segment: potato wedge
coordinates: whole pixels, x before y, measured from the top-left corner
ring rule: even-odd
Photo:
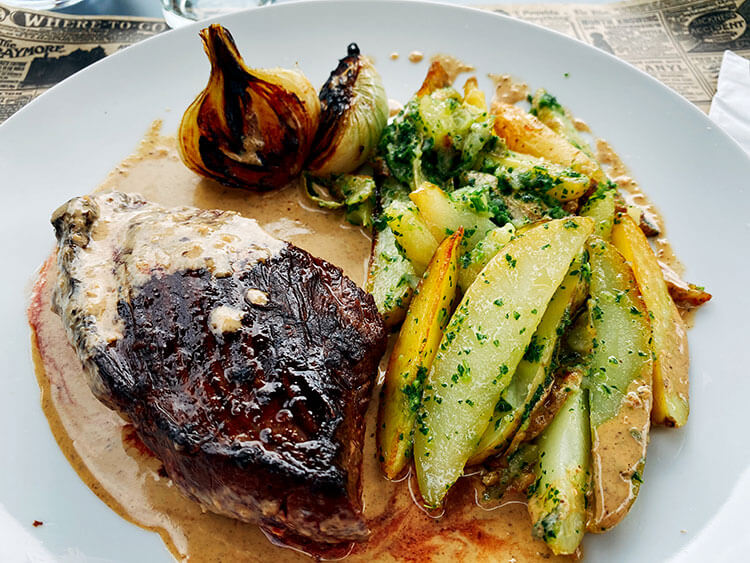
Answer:
[[[491,467],[485,467],[481,473],[482,477],[482,482],[486,487],[482,495],[482,499],[502,499],[506,492],[524,492],[532,485],[536,478],[535,471],[538,459],[538,449],[536,444],[526,443],[514,453],[506,456],[504,462]]]
[[[651,332],[648,313],[631,270],[614,246],[600,239],[594,239],[588,246],[590,256],[591,276],[589,310],[596,337],[593,347],[590,370],[583,383],[589,391],[591,423],[594,499],[593,514],[589,522],[589,531],[601,532],[611,528],[622,520],[637,496],[643,477],[652,402],[652,371]]]
[[[537,442],[539,454],[536,472],[538,478],[529,490],[528,510],[531,518],[533,535],[544,540],[556,555],[574,553],[582,540],[586,527],[586,494],[590,468],[590,444],[589,411],[586,390],[579,388],[572,392],[553,420],[540,436]]]
[[[460,244],[464,232],[460,229],[441,243],[417,289],[390,357],[381,394],[378,429],[378,443],[381,466],[386,476],[390,479],[398,478],[411,457],[414,425],[421,400],[424,381],[431,366],[453,306],[457,290],[457,279],[456,274]]]
[[[492,105],[492,112],[496,118],[494,123],[495,133],[506,141],[508,147],[512,150],[543,158],[570,168],[595,180],[600,183],[606,182],[607,178],[598,163],[541,122],[538,118],[519,107],[504,103],[497,103]]]
[[[368,267],[366,290],[373,295],[378,310],[383,316],[386,327],[397,326],[403,319],[415,288],[419,279],[411,263],[398,249],[395,236],[391,229],[386,225],[380,230],[374,232],[373,246]]]
[[[526,189],[531,185],[538,189],[545,188],[545,194],[561,202],[565,202],[578,199],[588,191],[592,183],[590,178],[570,168],[542,158],[509,150],[498,162],[505,168],[500,173],[505,181],[515,189]]]
[[[653,375],[653,402],[652,422],[669,426],[683,426],[687,421],[689,410],[689,356],[686,326],[670,295],[657,259],[644,234],[632,219],[627,215],[620,218],[612,233],[612,242],[631,265],[642,296],[650,315],[653,335],[652,348],[655,357]]]
[[[688,309],[698,307],[707,302],[712,298],[711,294],[705,291],[705,288],[686,282],[671,268],[660,260],[659,264],[670,295],[675,304],[680,308]]]
[[[470,465],[480,463],[490,456],[505,451],[514,435],[521,425],[525,423],[536,405],[545,398],[553,383],[551,364],[559,336],[563,333],[573,314],[588,296],[588,282],[581,277],[581,256],[574,261],[565,277],[553,296],[530,343],[509,384],[502,394],[487,428],[468,463]]]
[[[398,244],[411,262],[417,275],[420,276],[424,273],[438,246],[438,242],[412,202],[395,200],[384,210],[383,215],[394,235]]]
[[[543,89],[539,89],[535,93],[531,101],[530,113],[536,116],[539,120],[561,136],[565,138],[575,147],[581,150],[590,158],[595,159],[594,152],[579,131],[569,111],[559,103],[556,98]]]
[[[409,195],[411,199],[417,206],[422,216],[432,232],[437,241],[441,241],[447,236],[457,231],[460,226],[464,228],[463,246],[469,250],[487,235],[487,233],[497,226],[489,219],[489,213],[481,214],[460,202],[453,201],[446,192],[437,186],[428,182],[423,182],[420,187]]]
[[[515,228],[509,223],[504,226],[496,228],[488,233],[485,238],[478,242],[474,248],[469,252],[463,254],[461,258],[458,274],[458,280],[459,286],[464,293],[486,265],[500,250],[504,246],[509,242],[515,233]]]
[[[564,343],[568,350],[583,358],[591,354],[595,337],[595,333],[590,321],[590,316],[587,311],[584,311],[574,320],[564,336]]]
[[[477,78],[472,76],[466,80],[463,89],[464,99],[464,103],[475,107],[483,111],[487,109],[485,94],[478,86]]]
[[[429,507],[439,506],[448,490],[463,473],[464,466],[485,430],[493,410],[523,355],[555,291],[563,279],[573,259],[581,250],[586,239],[593,231],[593,220],[577,217],[548,222],[529,230],[509,243],[487,265],[467,291],[448,325],[429,374],[417,423],[414,448],[418,484],[425,503]]]
[[[615,217],[615,196],[616,192],[613,188],[593,194],[588,200],[581,211],[582,216],[590,217],[595,220],[596,224],[594,234],[605,240],[610,240]]]
[[[419,97],[430,94],[439,89],[451,86],[453,82],[449,74],[446,70],[444,66],[439,60],[435,60],[431,64],[420,88],[416,93],[416,97]]]
[[[535,439],[549,426],[572,392],[578,389],[581,385],[587,366],[582,365],[559,368],[554,373],[552,386],[543,402],[538,403],[529,416],[528,420],[524,422],[513,437],[510,445],[507,450],[506,455],[512,456],[526,444]]]

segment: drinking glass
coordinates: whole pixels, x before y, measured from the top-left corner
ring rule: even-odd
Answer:
[[[3,4],[9,7],[18,8],[22,8],[34,10],[50,10],[70,6],[81,1],[82,0],[2,0]]]
[[[247,8],[260,6],[274,3],[275,0],[162,0],[162,10],[167,24],[171,27],[179,27],[197,21],[241,10]]]

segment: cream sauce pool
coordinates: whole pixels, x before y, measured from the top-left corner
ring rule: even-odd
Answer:
[[[492,99],[491,105],[499,103],[514,104],[518,102],[526,100],[529,93],[528,84],[517,81],[510,75],[506,74],[488,74],[489,78],[493,81],[495,88]]]
[[[162,465],[139,441],[132,426],[96,400],[87,385],[78,359],[67,341],[60,318],[49,310],[56,272],[52,258],[45,265],[36,284],[29,309],[35,363],[42,396],[42,406],[54,436],[63,453],[88,487],[124,519],[159,534],[175,559],[196,562],[310,561],[308,556],[272,544],[256,526],[203,511],[199,505],[183,497],[164,472]],[[503,503],[490,509],[477,504],[479,484],[474,478],[461,479],[449,496],[445,515],[440,520],[429,517],[412,500],[409,479],[394,484],[382,477],[375,455],[375,424],[378,390],[376,385],[366,420],[367,426],[363,472],[365,516],[373,535],[367,543],[356,545],[346,561],[510,561],[527,562],[556,560],[543,542],[532,538],[526,506],[522,499],[504,498]],[[225,187],[197,176],[181,164],[174,138],[159,136],[157,124],[134,154],[114,170],[99,189],[141,193],[146,198],[162,205],[230,209],[257,220],[267,231],[341,267],[357,283],[362,286],[371,243],[365,231],[342,222],[341,216],[312,207],[295,185],[271,193],[259,194]]]
[[[609,143],[599,138],[596,145],[596,156],[607,174],[618,186],[627,204],[640,209],[650,222],[656,225],[660,231],[660,235],[650,239],[658,259],[680,275],[684,274],[684,267],[677,257],[666,237],[664,221],[659,211],[651,202],[635,180],[630,176],[626,167]]]

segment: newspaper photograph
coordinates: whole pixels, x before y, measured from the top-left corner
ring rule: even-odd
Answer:
[[[625,2],[597,5],[569,4],[516,4],[510,3],[486,5],[485,9],[525,20],[561,32],[621,58],[653,76],[707,112],[715,90],[723,52],[728,48],[745,57],[750,57],[750,0],[632,0]],[[84,67],[129,45],[167,30],[164,20],[149,18],[76,16],[11,8],[0,4],[0,123],[47,89]]]

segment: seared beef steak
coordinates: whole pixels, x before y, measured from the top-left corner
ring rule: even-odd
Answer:
[[[332,265],[263,232],[255,222],[232,213],[186,208],[167,210],[131,195],[113,193],[75,198],[56,211],[52,219],[58,239],[59,278],[53,302],[85,367],[91,388],[101,400],[133,423],[143,441],[164,464],[167,472],[185,493],[211,511],[259,524],[265,531],[286,543],[317,551],[327,545],[366,539],[369,534],[361,514],[361,470],[364,417],[378,361],[385,347],[385,331],[372,299]]]

